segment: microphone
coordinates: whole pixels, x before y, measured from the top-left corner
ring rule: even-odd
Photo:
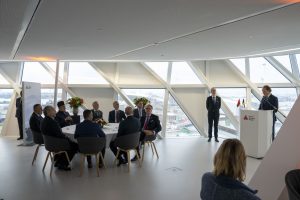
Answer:
[[[263,96],[262,101],[269,103],[268,104],[273,108],[273,112],[275,109],[276,113],[277,111],[285,118],[286,118],[285,114],[284,114],[280,111],[279,110],[279,109],[269,102],[268,98],[264,97]]]

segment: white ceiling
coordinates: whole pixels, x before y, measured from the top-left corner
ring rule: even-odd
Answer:
[[[300,48],[300,4],[298,3],[281,8],[277,7],[283,5],[279,0],[214,0],[209,1],[199,0],[112,0],[107,1],[99,0],[41,0],[35,13],[30,5],[39,0],[0,0],[0,60],[8,60],[12,58],[19,60],[23,60],[30,56],[37,57],[52,57],[56,59],[69,60],[188,60],[217,59],[250,55],[288,49]],[[28,14],[30,10],[34,16],[20,44],[17,40],[23,25],[29,22]],[[14,45],[18,49],[16,53],[13,51]]]

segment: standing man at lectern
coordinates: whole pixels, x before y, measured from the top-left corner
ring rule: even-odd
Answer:
[[[209,124],[208,131],[209,137],[208,142],[210,142],[212,137],[212,128],[214,124],[214,133],[215,141],[218,142],[218,129],[219,115],[220,117],[219,111],[221,107],[221,97],[217,96],[216,93],[216,88],[212,87],[214,88],[211,88],[211,96],[208,97],[206,101],[206,107],[208,111],[208,126]]]
[[[272,141],[274,140],[275,136],[275,123],[277,119],[276,118],[275,114],[278,110],[278,98],[271,93],[272,91],[270,87],[271,86],[265,85],[262,89],[263,97],[260,103],[259,110],[273,110],[273,118],[272,135]]]

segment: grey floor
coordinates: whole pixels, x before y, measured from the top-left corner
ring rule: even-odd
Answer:
[[[51,200],[55,199],[60,200],[75,200],[79,199],[90,200],[98,199],[111,200],[163,200],[167,199],[178,200],[187,200],[200,199],[199,194],[201,186],[201,178],[202,174],[212,169],[212,164],[213,156],[221,142],[219,143],[208,143],[206,139],[198,137],[179,139],[167,139],[156,141],[160,158],[152,156],[151,149],[147,148],[144,162],[142,168],[139,168],[137,164],[132,164],[130,173],[127,172],[127,166],[123,166],[118,168],[113,166],[113,154],[108,149],[105,159],[108,168],[100,170],[100,177],[96,177],[96,173],[95,168],[91,169],[86,168],[82,177],[79,177],[79,155],[75,156],[72,163],[73,170],[69,172],[55,170],[51,179],[49,175],[50,165],[48,165],[44,173],[42,173],[42,167],[45,157],[45,149],[41,149],[36,162],[32,167],[31,163],[35,147],[19,147],[15,138],[10,138],[0,137],[0,199],[9,200]],[[248,157],[247,164],[247,177],[246,182],[248,182],[261,161]]]

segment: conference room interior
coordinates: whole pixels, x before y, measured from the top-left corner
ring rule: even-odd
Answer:
[[[214,155],[224,140],[232,138],[241,139],[241,110],[258,110],[262,96],[262,86],[269,85],[272,89],[272,94],[278,97],[279,110],[276,114],[275,132],[276,138],[263,158],[247,157],[246,178],[244,183],[254,189],[258,189],[258,196],[264,199],[288,199],[284,176],[290,170],[299,168],[300,158],[297,158],[297,140],[300,139],[295,132],[300,129],[296,119],[300,117],[298,97],[300,90],[300,43],[299,34],[300,4],[296,1],[278,1],[274,0],[254,1],[247,0],[242,3],[234,0],[209,2],[205,1],[145,1],[115,2],[95,1],[91,2],[64,0],[66,1],[28,0],[20,2],[4,0],[0,4],[0,41],[0,177],[0,199],[10,200],[27,199],[139,199],[189,199],[200,199],[201,178],[204,173],[212,171]],[[41,104],[43,108],[49,104],[57,110],[57,101],[66,101],[66,110],[73,116],[73,109],[67,104],[67,100],[73,97],[80,97],[85,102],[79,108],[78,114],[83,122],[83,110],[92,108],[92,103],[98,100],[104,121],[108,121],[109,111],[113,110],[113,101],[119,101],[121,111],[128,106],[135,108],[134,98],[146,97],[153,107],[153,113],[159,117],[162,128],[154,142],[159,156],[154,153],[152,146],[145,145],[145,153],[141,167],[138,162],[131,162],[128,171],[128,165],[115,166],[115,155],[107,147],[104,160],[106,168],[100,168],[100,175],[97,176],[93,157],[94,168],[89,169],[86,164],[80,177],[81,156],[78,152],[71,162],[72,171],[62,171],[55,168],[50,176],[50,159],[43,172],[43,166],[48,152],[41,145],[34,165],[32,161],[37,145],[27,145],[21,140],[17,140],[19,133],[16,112],[16,100],[20,95],[23,82],[31,82],[40,83]],[[220,142],[208,141],[208,123],[206,100],[213,86],[222,100],[218,129]],[[278,175],[270,179],[270,172]]]

